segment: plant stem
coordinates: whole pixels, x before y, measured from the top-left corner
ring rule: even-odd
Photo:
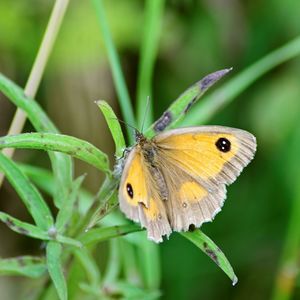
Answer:
[[[250,66],[232,79],[230,81],[195,105],[195,107],[188,113],[183,121],[180,125],[183,126],[189,126],[197,124],[204,124],[218,111],[224,106],[228,104],[240,94],[257,79],[279,65],[299,55],[300,55],[300,35],[298,37],[272,52]]]
[[[140,51],[140,60],[138,72],[137,89],[137,108],[138,128],[142,129],[143,124],[145,128],[148,128],[153,121],[153,114],[151,86],[154,65],[159,45],[159,39],[161,31],[161,27],[164,4],[165,1],[161,0],[147,0],[145,10],[145,18],[142,43]],[[150,97],[149,103],[147,103],[147,97]],[[145,125],[143,122],[145,117]]]
[[[281,255],[281,259],[279,269],[278,268],[272,300],[286,300],[291,299],[295,286],[297,277],[299,273],[299,267],[300,259],[299,255],[300,241],[299,221],[300,211],[300,189],[298,189],[298,193],[295,196],[293,206],[291,210],[291,217],[290,217],[283,250]]]
[[[38,53],[36,57],[28,79],[25,87],[24,92],[28,97],[34,98],[36,94],[38,88],[47,63],[49,56],[51,52],[59,30],[69,2],[69,0],[56,0],[41,44]],[[13,120],[9,129],[8,134],[9,135],[17,134],[21,132],[24,126],[26,119],[26,115],[22,109],[18,108],[14,116]],[[11,158],[13,156],[15,149],[11,148],[3,149],[4,154]],[[0,172],[0,188],[4,178],[4,174]]]
[[[111,67],[112,73],[118,96],[121,109],[125,120],[129,125],[134,126],[136,125],[131,102],[129,94],[121,67],[119,58],[109,30],[103,6],[102,0],[92,0],[96,11],[100,27],[103,37],[105,46],[107,50],[109,62]],[[127,126],[127,131],[129,140],[133,143],[133,138],[131,132]]]

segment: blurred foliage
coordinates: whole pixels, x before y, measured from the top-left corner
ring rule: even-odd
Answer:
[[[195,247],[176,233],[160,246],[162,269],[161,299],[272,299],[279,263],[286,261],[282,255],[286,239],[296,243],[296,279],[299,267],[299,227],[297,206],[299,199],[300,159],[299,118],[300,112],[299,95],[300,59],[295,59],[273,70],[254,84],[232,103],[221,111],[210,123],[247,129],[258,137],[258,150],[256,158],[234,185],[228,188],[228,198],[222,211],[213,222],[203,226],[203,230],[222,248],[233,266],[239,279],[238,284],[233,288],[223,273]],[[290,0],[244,1],[232,0],[170,0],[166,2],[160,41],[160,47],[154,71],[152,96],[155,116],[158,117],[173,100],[190,85],[212,71],[233,66],[236,74],[273,50],[300,34],[300,2]],[[73,0],[70,4],[51,57],[37,98],[63,133],[69,134],[89,141],[113,156],[112,141],[108,130],[94,104],[96,99],[106,99],[116,109],[116,99],[105,51],[93,7],[89,1]],[[49,17],[53,1],[39,0],[20,1],[0,0],[0,71],[22,86],[27,78]],[[131,96],[135,99],[135,92],[139,48],[142,34],[144,1],[132,0],[105,0],[108,22],[125,71],[125,76]],[[15,234],[0,223],[1,244],[0,249],[1,257],[37,252],[39,244]],[[20,296],[42,283],[36,281],[30,281],[12,277],[8,278],[0,277],[0,291],[3,299],[31,299]],[[9,212],[27,221],[29,217],[23,210],[11,188],[6,183],[0,192],[0,210]],[[0,100],[0,131],[3,136],[10,125],[13,108],[1,95]],[[97,171],[88,169],[84,164],[76,164],[76,173],[88,172],[86,188],[96,190],[101,179]],[[20,150],[15,158],[36,165],[47,165],[44,154]],[[299,277],[291,297],[279,299],[300,299]],[[27,125],[26,131],[31,130],[31,126]],[[20,289],[15,288],[17,283]]]

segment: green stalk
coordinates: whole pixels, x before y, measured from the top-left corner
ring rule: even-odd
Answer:
[[[159,46],[159,39],[161,31],[161,27],[163,11],[165,0],[146,0],[144,28],[143,37],[140,52],[140,58],[137,83],[137,115],[138,127],[140,130],[144,124],[144,128],[148,128],[153,120],[152,94],[151,89],[152,79],[154,66]],[[148,96],[150,99],[148,104],[147,102]]]
[[[106,18],[103,5],[102,0],[92,0],[94,5],[97,16],[104,41],[105,46],[107,50],[109,60],[116,89],[118,96],[120,105],[125,121],[132,126],[136,125],[131,102],[121,67],[119,58],[114,44],[109,29]],[[133,142],[133,137],[127,126],[127,131],[130,142]]]
[[[41,43],[38,53],[36,57],[24,90],[25,95],[34,98],[36,94],[38,88],[47,63],[49,56],[51,52],[59,30],[69,2],[69,0],[57,0],[52,11],[46,30],[45,34]],[[26,113],[18,107],[8,132],[8,136],[9,135],[17,134],[21,132],[24,126],[26,119]],[[11,158],[13,156],[15,149],[4,149],[3,152],[6,155]],[[4,174],[0,172],[0,188],[4,178]]]
[[[187,114],[181,125],[184,126],[189,126],[197,124],[203,124],[212,118],[212,116],[224,106],[229,104],[232,101],[248,87],[260,77],[277,66],[299,55],[300,55],[300,36],[299,36],[285,45],[267,55],[239,74],[237,75],[226,84],[212,93],[200,102],[196,104],[194,108]]]

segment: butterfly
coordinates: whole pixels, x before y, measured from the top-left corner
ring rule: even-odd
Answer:
[[[128,218],[136,222],[140,222],[141,226],[147,229],[148,238],[158,243],[163,241],[163,236],[169,236],[172,231],[187,231],[192,226],[199,227],[205,222],[211,221],[220,210],[226,197],[226,185],[231,184],[235,180],[242,170],[253,159],[256,149],[256,139],[252,134],[244,130],[220,126],[200,126],[175,129],[160,133],[149,140],[140,133],[136,131],[136,145],[131,148],[126,156],[119,188],[119,196],[120,208]]]

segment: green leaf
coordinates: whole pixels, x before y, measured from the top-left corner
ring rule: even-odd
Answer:
[[[55,192],[55,180],[53,174],[49,170],[39,167],[34,166],[27,164],[17,163],[18,166],[21,170],[30,180],[37,188],[43,191],[47,194],[53,197]]]
[[[55,126],[51,121],[43,110],[36,101],[31,98],[26,96],[22,88],[21,88],[2,74],[0,72],[0,91],[10,100],[18,107],[25,111],[29,119],[37,131],[52,132],[59,132]]]
[[[79,234],[89,229],[95,224],[94,221],[98,221],[98,216],[102,216],[103,215],[108,211],[113,208],[115,201],[110,202],[110,200],[115,192],[118,185],[118,180],[117,182],[116,178],[112,178],[106,177],[93,203],[89,208],[87,212],[84,216],[79,224],[76,232]],[[104,209],[104,214],[100,211],[103,207]],[[104,207],[102,206],[105,205]]]
[[[75,249],[73,252],[76,257],[83,267],[86,273],[86,277],[87,277],[91,285],[99,288],[100,280],[100,276],[99,267],[98,267],[96,262],[93,258],[91,254],[84,248],[80,249]]]
[[[58,133],[57,129],[37,102],[30,98],[25,95],[23,89],[22,89],[2,74],[0,72],[0,91],[10,100],[17,106],[22,109],[26,112],[28,118],[36,130],[42,132],[49,132]],[[60,207],[61,203],[66,199],[68,189],[71,184],[73,175],[73,167],[71,158],[68,156],[58,152],[50,152],[49,155],[55,176],[54,177],[57,183],[54,200],[57,207]]]
[[[55,227],[51,227],[48,231],[45,231],[29,223],[21,221],[3,212],[0,212],[0,221],[1,221],[7,225],[10,229],[20,234],[21,234],[34,238],[44,240],[56,240],[64,244],[65,244],[78,247],[82,247],[82,244],[78,241],[72,238],[67,237],[57,233],[57,231]]]
[[[110,64],[114,81],[116,88],[120,105],[125,121],[132,126],[136,125],[131,102],[127,88],[117,52],[111,36],[111,34],[107,22],[102,0],[92,0],[100,27],[103,37],[105,46],[107,51]],[[129,139],[133,141],[132,135],[130,133],[127,128]]]
[[[223,70],[217,71],[206,76],[204,78],[193,85],[177,98],[156,122],[146,131],[145,135],[149,137],[154,135],[169,128],[174,127],[183,119],[191,107],[209,88],[226,74],[232,70],[230,69],[225,69]]]
[[[55,189],[55,179],[53,175],[49,170],[42,168],[24,164],[18,164],[21,169],[30,179],[37,187],[49,195],[53,197]],[[78,207],[76,208],[81,215],[84,215],[91,204],[93,200],[93,196],[89,192],[84,189],[79,189],[79,198]]]
[[[98,228],[92,229],[85,233],[80,236],[79,239],[84,245],[89,245],[97,243],[113,238],[135,232],[143,230],[142,228],[137,225],[133,224],[129,224],[131,225],[124,225],[101,228]]]
[[[125,140],[121,129],[120,123],[119,123],[117,118],[110,105],[106,102],[102,100],[96,102],[98,106],[102,112],[104,116],[110,130],[116,147],[115,156],[118,158],[122,156],[125,148],[126,148]]]
[[[0,275],[13,275],[24,276],[32,278],[37,278],[41,276],[45,273],[47,269],[46,268],[45,262],[43,258],[31,256],[22,256],[18,257],[3,259],[0,258]]]
[[[125,239],[120,239],[119,242],[121,249],[122,257],[121,255],[122,261],[123,269],[125,280],[129,283],[135,284],[142,285],[142,282],[141,275],[138,268],[137,264],[137,260],[138,258],[136,254],[136,249],[135,245]]]
[[[181,235],[188,239],[198,247],[216,263],[227,275],[231,280],[233,285],[237,284],[238,279],[235,274],[229,262],[222,251],[220,249],[217,245],[215,245],[213,241],[201,231],[200,230],[196,230],[192,232],[187,232],[181,233]]]
[[[49,274],[52,280],[55,287],[60,300],[66,300],[68,299],[67,292],[67,288],[65,278],[63,274],[63,268],[61,260],[62,251],[62,247],[59,243],[54,241],[50,241],[47,245],[46,252],[47,266]]]
[[[140,58],[137,83],[137,108],[138,128],[142,128],[143,124],[147,129],[153,121],[153,115],[151,85],[153,73],[154,65],[159,46],[159,39],[162,28],[161,29],[162,18],[165,1],[163,0],[147,0],[145,6],[145,15],[143,27],[142,43],[140,50]],[[150,102],[147,104],[147,98],[150,97]],[[145,122],[143,122],[145,116]]]
[[[121,256],[119,240],[113,239],[109,241],[109,255],[105,274],[103,280],[103,285],[107,285],[112,284],[116,281],[120,273],[121,266],[120,261]]]
[[[52,240],[55,240],[63,244],[64,244],[77,247],[78,248],[82,248],[82,246],[83,246],[81,242],[75,239],[59,234],[58,234],[52,238],[54,239]]]
[[[20,197],[30,213],[38,227],[45,230],[53,226],[54,221],[51,213],[49,209],[44,200],[38,191],[31,183],[25,175],[15,163],[0,152],[0,168],[4,173],[8,180],[14,188]]]
[[[50,238],[47,232],[33,225],[26,222],[21,221],[3,212],[0,212],[0,220],[4,223],[12,230],[18,233],[34,238],[44,240],[49,240]]]
[[[56,227],[58,231],[59,232],[63,232],[65,231],[70,220],[71,219],[74,208],[75,203],[79,196],[79,190],[82,183],[85,177],[85,175],[81,175],[83,176],[78,177],[73,183],[72,189],[69,196],[68,201],[65,201],[62,206],[57,215],[56,222]]]
[[[277,66],[295,57],[300,55],[300,35],[298,37],[274,51],[270,53],[234,77],[220,88],[209,95],[202,101],[196,104],[194,109],[187,115],[181,124],[181,126],[188,126],[198,124],[203,124],[209,120],[219,109],[227,105],[246,89],[248,87],[259,78]]]
[[[52,133],[27,133],[23,134],[9,136],[5,136],[0,138],[0,149],[7,148],[18,148],[39,149],[47,151],[56,151],[65,153],[75,157],[88,163],[94,166],[100,170],[110,174],[109,166],[109,162],[106,154],[101,151],[93,145],[83,140],[73,137],[65,135]]]
[[[93,215],[91,216],[87,229],[89,229],[95,226],[95,224],[99,223],[100,221],[101,220],[115,208],[118,206],[118,193],[119,192],[115,191],[114,192],[108,200],[106,200],[102,203],[100,205],[95,211]]]
[[[153,241],[149,241],[146,236],[145,232],[141,232],[139,238],[140,236],[140,241],[138,251],[140,266],[141,267],[146,288],[151,289],[158,289],[160,285],[161,278],[160,261],[160,257],[159,246],[155,243]]]
[[[119,293],[123,294],[123,299],[138,300],[142,299],[145,300],[154,300],[161,299],[161,292],[158,290],[152,290],[141,288],[136,286],[136,284],[132,284],[122,281],[120,281],[115,284],[116,289],[120,292]]]

